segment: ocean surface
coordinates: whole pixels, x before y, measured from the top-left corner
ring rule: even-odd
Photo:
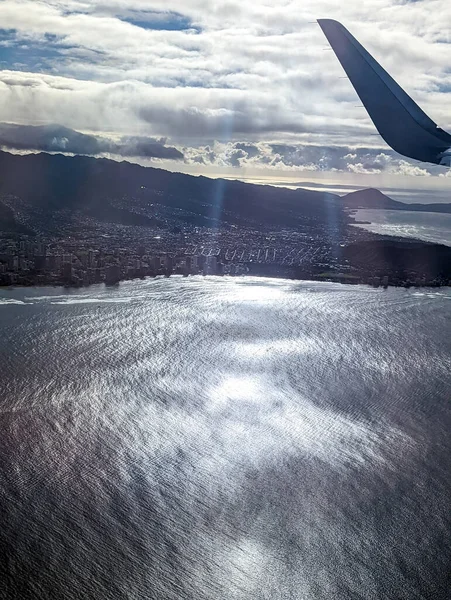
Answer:
[[[394,236],[414,238],[426,241],[443,244],[451,246],[451,214],[393,210],[360,209],[355,211],[354,218],[359,221],[369,222],[371,224],[360,224],[356,226],[371,232],[381,234]]]
[[[411,290],[246,278],[175,278],[125,283],[116,288],[93,287],[85,290],[38,288],[0,291],[0,599],[189,600],[446,599],[451,588],[451,393],[451,289]]]

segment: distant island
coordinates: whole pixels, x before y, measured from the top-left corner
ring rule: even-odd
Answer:
[[[0,152],[0,285],[62,285],[77,286],[103,282],[114,284],[124,279],[171,274],[245,274],[388,285],[448,285],[451,279],[451,248],[441,245],[377,235],[352,226],[351,211],[361,208],[451,212],[451,204],[406,204],[395,201],[373,188],[341,196],[320,191],[296,190],[181,174],[130,163],[87,157],[45,153],[22,155]]]

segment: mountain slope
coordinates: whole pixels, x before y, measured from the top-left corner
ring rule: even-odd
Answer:
[[[129,163],[81,156],[70,157],[61,155],[38,154],[21,156],[0,152],[0,194],[9,194],[19,197],[34,208],[51,216],[56,211],[80,211],[89,215],[103,213],[107,219],[109,206],[138,215],[146,215],[146,209],[153,204],[184,211],[180,218],[195,224],[211,226],[218,222],[255,226],[292,226],[307,218],[320,224],[329,222],[333,210],[335,223],[345,222],[339,197],[328,193],[305,190],[293,190],[204,177],[197,177]]]
[[[32,234],[32,232],[22,225],[16,221],[13,211],[7,206],[0,201],[0,231],[13,234]]]

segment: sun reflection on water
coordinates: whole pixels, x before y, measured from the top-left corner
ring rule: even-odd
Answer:
[[[286,291],[283,285],[279,283],[273,285],[269,285],[268,282],[260,284],[256,284],[242,283],[238,281],[233,287],[227,295],[225,299],[232,302],[249,302],[266,303],[281,299],[285,295]]]
[[[225,377],[221,383],[213,388],[210,393],[211,405],[211,410],[221,410],[231,403],[234,404],[237,402],[250,403],[254,403],[259,400],[261,390],[256,378],[250,377],[231,376]]]

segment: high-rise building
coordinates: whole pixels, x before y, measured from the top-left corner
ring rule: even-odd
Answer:
[[[167,272],[171,272],[173,271],[173,267],[174,265],[172,257],[168,255],[164,255],[161,260],[163,270]]]
[[[73,268],[71,263],[67,262],[66,261],[63,265],[62,270],[62,274],[63,278],[66,283],[72,283],[73,281]]]
[[[197,256],[198,266],[201,271],[204,267],[206,262],[206,258],[205,255],[201,254],[202,255]]]
[[[209,256],[208,258],[207,256],[206,266],[206,270],[208,274],[216,274],[217,272],[217,260],[216,256]]]
[[[96,265],[96,256],[95,252],[91,249],[88,253],[88,267],[90,268],[94,268]]]
[[[161,267],[161,262],[160,257],[155,257],[149,260],[149,266],[157,273],[160,271]]]
[[[30,267],[28,265],[28,260],[24,257],[23,256],[19,256],[19,268],[22,272],[22,270],[26,270]]]
[[[106,269],[106,275],[105,280],[107,284],[115,284],[119,282],[121,278],[121,270],[119,265],[117,264],[112,264],[114,265],[109,265]]]
[[[35,245],[34,250],[34,254],[38,256],[45,256],[47,248],[46,249],[46,244],[42,242],[37,242]]]
[[[87,266],[88,268],[89,256],[87,251],[79,251],[77,254],[77,256],[81,264],[86,270]]]

